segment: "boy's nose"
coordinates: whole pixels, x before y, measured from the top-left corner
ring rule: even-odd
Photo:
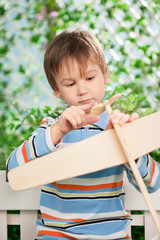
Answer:
[[[77,91],[78,95],[82,95],[87,93],[87,89],[86,84],[82,81],[81,80],[78,84]]]

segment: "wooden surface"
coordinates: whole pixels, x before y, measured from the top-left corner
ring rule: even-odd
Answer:
[[[63,149],[53,152],[12,170],[8,174],[8,179],[13,190],[22,190],[46,184],[52,182],[61,180],[89,173],[126,163],[127,159],[119,143],[119,141],[115,133],[114,128],[103,132],[97,135],[77,143],[71,145]],[[132,149],[132,157],[135,159],[160,147],[160,112],[159,112],[143,117],[131,123],[125,124],[122,128],[123,131],[128,144]]]

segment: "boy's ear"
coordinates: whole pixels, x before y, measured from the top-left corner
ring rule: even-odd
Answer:
[[[106,73],[104,77],[104,82],[105,84],[109,84],[110,81],[108,71],[106,71]]]
[[[57,86],[56,85],[53,89],[55,94],[57,98],[60,98],[62,96]]]

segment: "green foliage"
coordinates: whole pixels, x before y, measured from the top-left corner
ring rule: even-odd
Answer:
[[[14,225],[9,225],[8,228],[8,240],[20,240],[20,226]]]
[[[4,123],[0,125],[1,138],[0,139],[0,145],[4,147],[0,150],[0,162],[1,170],[6,168],[5,167],[5,163],[8,157],[12,151],[24,141],[24,139],[27,139],[31,134],[40,124],[43,118],[50,116],[54,118],[58,117],[60,113],[64,110],[64,107],[62,106],[57,107],[53,112],[49,106],[45,106],[44,110],[39,108],[40,107],[27,109],[20,108],[20,107],[18,103],[14,103],[10,101],[11,102],[7,102],[5,107],[4,112],[0,117],[0,121]]]
[[[125,113],[131,114],[131,113],[136,112],[141,116],[139,117],[150,114],[154,112],[151,108],[149,108],[150,106],[148,102],[144,96],[143,94],[139,94],[139,95],[135,93],[136,94],[134,94],[131,93],[126,96],[125,95],[123,96],[115,103],[114,104],[113,108],[116,109],[116,108]]]
[[[132,239],[135,240],[144,240],[145,239],[144,236],[144,226],[133,226],[131,227],[132,235]]]

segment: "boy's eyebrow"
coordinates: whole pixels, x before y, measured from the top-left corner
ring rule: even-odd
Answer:
[[[95,69],[90,69],[85,72],[87,73],[94,72],[98,71]]]

